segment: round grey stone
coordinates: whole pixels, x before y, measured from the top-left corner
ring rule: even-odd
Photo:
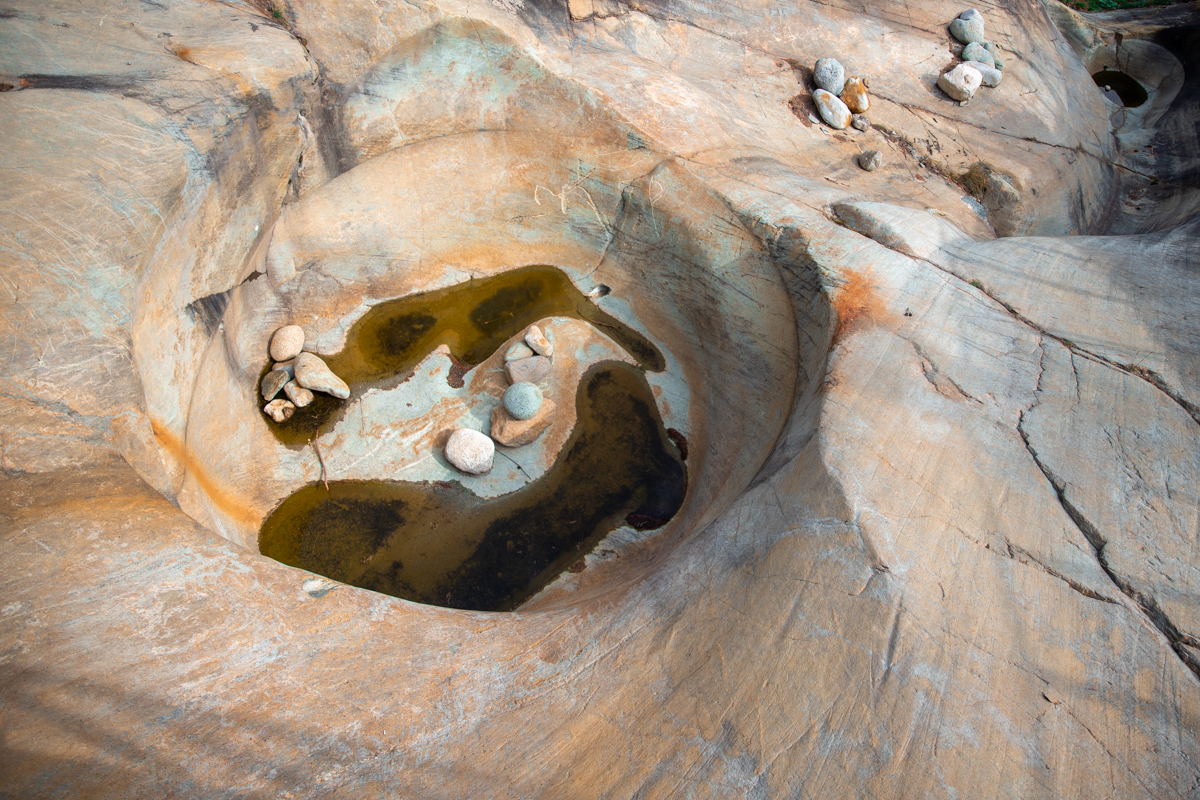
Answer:
[[[882,159],[881,152],[874,150],[866,150],[858,156],[858,163],[861,168],[866,171],[873,171],[880,166]]]
[[[506,410],[516,419],[523,420],[532,418],[539,410],[543,401],[541,390],[534,384],[526,382],[512,384],[505,392],[502,401]]]
[[[489,436],[471,429],[459,428],[452,433],[445,446],[445,456],[448,462],[460,471],[471,474],[479,474],[486,473],[492,468],[495,450],[495,444]]]
[[[845,80],[845,74],[843,66],[834,58],[822,58],[817,61],[814,70],[814,81],[817,87],[838,96],[843,91]]]

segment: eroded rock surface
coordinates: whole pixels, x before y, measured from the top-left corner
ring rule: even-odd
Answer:
[[[7,557],[0,614],[1,795],[413,797],[851,797],[1192,798],[1200,781],[1200,555],[1200,344],[1197,239],[1195,6],[1083,15],[1057,5],[988,6],[986,35],[1005,48],[1005,81],[960,107],[938,92],[951,8],[920,0],[904,5],[635,3],[297,2],[273,5],[165,1],[144,4],[20,2],[0,13],[0,121],[6,133],[0,199],[0,532]],[[281,446],[268,430],[258,383],[273,331],[301,324],[314,357],[338,352],[351,325],[376,303],[532,264],[556,265],[606,312],[656,341],[666,366],[647,375],[665,425],[686,445],[689,488],[684,508],[660,531],[622,527],[514,614],[483,614],[416,605],[321,579],[254,554],[257,525],[290,491],[328,479],[457,480],[482,497],[515,490],[546,470],[571,432],[579,374],[601,359],[635,360],[595,325],[555,318],[538,323],[554,336],[553,421],[531,444],[497,451],[490,474],[464,476],[440,460],[442,432],[487,429],[506,385],[504,346],[466,373],[438,349],[406,381],[354,395],[316,448]],[[834,133],[810,123],[806,66],[829,54],[871,81],[871,125]],[[1089,76],[1110,59],[1147,88],[1148,102],[1119,119]],[[995,182],[973,206],[949,179],[981,159]],[[950,23],[961,39],[983,41],[981,17]],[[884,155],[870,176],[854,162],[868,148]]]

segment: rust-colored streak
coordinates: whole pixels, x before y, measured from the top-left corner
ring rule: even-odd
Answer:
[[[260,520],[253,510],[246,507],[222,490],[217,482],[211,479],[205,470],[192,458],[185,445],[179,438],[151,417],[151,428],[160,447],[176,461],[182,464],[185,470],[199,485],[212,502],[228,516],[246,525],[257,526]]]
[[[861,325],[878,323],[884,316],[886,312],[883,304],[866,276],[859,272],[845,269],[846,283],[837,290],[833,298],[833,304],[838,316],[838,326],[834,338],[835,342],[844,334]]]

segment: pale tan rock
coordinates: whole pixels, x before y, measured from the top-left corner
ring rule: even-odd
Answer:
[[[937,84],[948,96],[955,100],[962,102],[969,101],[982,83],[982,74],[975,68],[965,63],[961,63],[952,69],[940,75]]]
[[[823,120],[832,127],[838,129],[844,129],[852,123],[852,115],[848,107],[838,97],[823,89],[816,89],[813,93],[813,99]]]
[[[281,423],[287,421],[294,414],[296,407],[293,403],[287,400],[279,399],[273,399],[264,406],[263,411],[277,423]]]
[[[543,356],[534,356],[512,361],[507,361],[504,367],[506,374],[513,384],[521,382],[538,383],[545,379],[551,372],[552,364],[551,360]]]
[[[463,428],[453,432],[445,446],[445,456],[448,462],[456,468],[470,474],[481,474],[492,469],[495,450],[494,442],[488,436],[472,429]]]
[[[496,443],[508,447],[518,447],[532,443],[552,424],[556,409],[554,402],[548,399],[544,399],[539,409],[533,417],[523,420],[513,417],[501,404],[492,411],[491,437]]]
[[[537,325],[532,325],[526,332],[524,338],[527,345],[537,354],[541,356],[549,357],[553,356],[554,350],[553,345]]]
[[[284,384],[283,391],[291,402],[298,408],[302,408],[312,403],[314,399],[313,393],[308,389],[301,386],[294,380]]]
[[[279,362],[289,361],[297,357],[303,349],[305,338],[304,329],[296,325],[283,326],[276,331],[272,337],[270,345],[270,355],[273,360]]]
[[[302,387],[310,390],[324,392],[339,398],[344,399],[349,397],[349,386],[331,371],[322,359],[312,353],[302,353],[295,359],[295,380]]]

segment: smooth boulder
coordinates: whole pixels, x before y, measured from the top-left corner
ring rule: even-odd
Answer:
[[[961,102],[969,101],[982,83],[982,75],[979,70],[965,63],[961,63],[953,69],[939,76],[937,83],[939,87],[950,97]]]
[[[305,340],[305,334],[302,328],[296,325],[288,325],[277,330],[272,337],[270,344],[270,356],[275,361],[287,361],[293,359],[301,353]]]
[[[964,12],[957,18],[950,23],[949,30],[952,36],[963,44],[982,43],[985,38],[985,30],[983,16],[975,8]]]
[[[980,72],[983,86],[992,87],[998,86],[1002,80],[1004,74],[997,68],[983,63],[969,61],[963,63],[974,68]]]
[[[995,64],[993,54],[982,44],[976,42],[967,45],[964,49],[962,55],[963,61],[983,63],[993,67]]]
[[[550,359],[543,356],[532,356],[527,358],[507,362],[504,368],[511,383],[539,383],[548,376],[551,370],[552,363]]]
[[[541,330],[537,325],[532,325],[527,331],[524,338],[527,345],[536,353],[543,356],[549,357],[553,355],[553,344]]]
[[[287,382],[283,388],[285,394],[290,401],[298,408],[302,408],[307,406],[312,403],[315,398],[312,392],[308,389],[301,386],[294,380]]]
[[[840,95],[844,87],[845,79],[844,67],[834,58],[822,58],[817,61],[813,73],[814,81],[817,87],[835,95]]]
[[[845,103],[828,91],[823,89],[816,89],[813,94],[814,101],[821,116],[827,124],[836,129],[844,129],[849,126],[852,120],[852,115]]]
[[[507,447],[517,447],[529,444],[538,439],[552,423],[556,408],[552,400],[546,399],[533,417],[523,420],[513,417],[503,405],[497,406],[492,412],[491,435],[495,442]]]
[[[840,98],[853,114],[863,114],[869,109],[869,98],[865,81],[858,77],[851,77],[846,80],[844,89],[841,93]]]
[[[447,441],[444,452],[447,461],[458,470],[470,474],[484,474],[492,468],[496,444],[487,435],[471,429],[462,428],[453,432]]]
[[[512,384],[505,392],[502,401],[503,405],[514,418],[521,420],[531,419],[538,411],[544,402],[541,390],[534,384],[526,382]]]
[[[341,399],[349,398],[350,392],[348,385],[340,378],[332,372],[321,358],[311,353],[302,353],[296,358],[295,367],[295,380],[303,387],[310,390],[325,392]]]

